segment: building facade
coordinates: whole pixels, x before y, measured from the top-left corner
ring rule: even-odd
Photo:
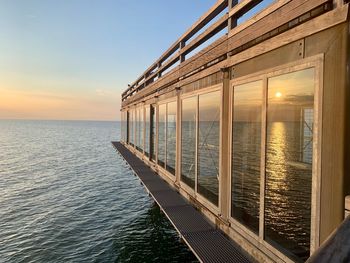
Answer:
[[[319,247],[344,219],[344,197],[350,194],[350,154],[349,150],[350,112],[350,49],[349,4],[342,0],[336,1],[314,0],[225,1],[219,0],[122,94],[122,123],[121,140],[124,145],[154,170],[240,246],[257,260],[263,262],[294,262],[305,261]]]

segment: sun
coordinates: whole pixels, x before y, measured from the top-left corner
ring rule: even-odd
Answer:
[[[278,98],[282,97],[282,93],[278,91],[278,92],[275,93],[275,97]]]

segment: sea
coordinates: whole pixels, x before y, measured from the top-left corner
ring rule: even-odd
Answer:
[[[124,160],[116,154],[110,142],[120,139],[120,122],[84,121],[40,121],[18,120],[0,120],[0,263],[52,262],[197,262],[195,256],[180,239],[172,225],[145,191]]]

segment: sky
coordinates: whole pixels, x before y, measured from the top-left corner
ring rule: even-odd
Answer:
[[[153,0],[59,0],[0,0],[0,119],[41,119],[64,120],[118,120],[122,92],[150,65],[207,10],[214,4],[217,0],[179,0],[175,1]]]

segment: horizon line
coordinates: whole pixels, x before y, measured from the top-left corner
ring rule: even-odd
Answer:
[[[13,121],[83,121],[106,122],[117,122],[121,120],[103,120],[85,119],[37,119],[15,118],[0,118],[0,121],[6,121],[4,120]]]

